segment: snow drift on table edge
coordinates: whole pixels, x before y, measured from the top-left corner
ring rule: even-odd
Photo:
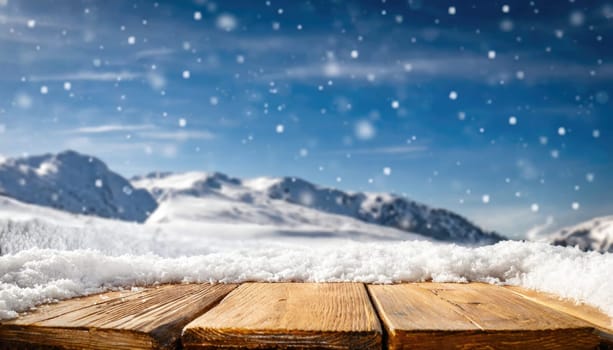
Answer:
[[[447,282],[479,282],[514,285],[556,294],[562,297],[594,305],[613,317],[613,280],[606,278],[613,269],[613,254],[586,253],[574,248],[555,247],[542,243],[505,241],[491,246],[473,248],[419,241],[388,243],[368,243],[324,244],[308,246],[270,242],[244,242],[233,248],[217,248],[213,245],[207,255],[166,258],[155,255],[130,255],[112,256],[93,250],[80,250],[64,251],[48,249],[31,249],[0,257],[0,319],[13,318],[39,304],[116,289],[167,283],[199,282],[228,283],[253,281],[276,282],[296,281],[311,282],[341,282],[392,283],[422,281]]]

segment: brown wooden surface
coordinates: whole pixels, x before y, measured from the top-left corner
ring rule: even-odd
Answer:
[[[590,324],[577,318],[528,300],[502,287],[475,283],[465,284],[417,283],[419,284],[381,285],[372,285],[368,288],[388,335],[387,341],[389,349],[474,349],[593,349],[600,343]],[[422,305],[431,305],[430,309]]]
[[[210,308],[237,285],[183,284],[179,285],[166,285],[135,292],[113,292],[65,301],[41,307],[36,311],[11,321],[0,323],[0,348],[8,349],[21,348],[51,348],[56,347],[70,349],[174,349],[178,343],[183,326]]]
[[[545,306],[568,314],[579,318],[593,324],[602,340],[613,346],[613,320],[601,311],[594,307],[584,304],[562,299],[555,295],[526,289],[514,286],[506,286],[506,288],[527,299]]]
[[[382,337],[380,324],[368,296],[364,285],[352,283],[251,283],[242,285],[231,293],[218,305],[186,326],[182,339],[185,349],[213,348],[219,346],[226,348],[255,348],[270,347],[279,348],[380,349]]]
[[[183,341],[188,349],[215,348],[329,348],[339,349],[381,348],[382,339],[381,324],[386,330],[389,349],[594,349],[602,338],[601,349],[613,349],[611,318],[593,307],[561,300],[556,296],[515,287],[504,287],[475,283],[468,284],[418,283],[391,285],[288,283],[267,284],[249,283],[241,286],[198,284],[167,285],[133,291],[118,291],[74,299],[43,306],[14,320],[0,322],[0,349],[171,349],[177,347],[183,329]]]

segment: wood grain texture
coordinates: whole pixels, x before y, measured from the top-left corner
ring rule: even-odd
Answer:
[[[589,305],[584,304],[562,299],[555,295],[547,293],[538,292],[515,286],[506,286],[506,288],[519,295],[527,299],[545,306],[568,314],[584,320],[594,325],[601,339],[609,344],[609,346],[613,346],[613,319],[596,308]]]
[[[251,283],[242,285],[227,296],[219,305],[193,321],[185,327],[182,339],[184,349],[227,348],[271,348],[283,349],[287,348],[348,349],[380,349],[382,338],[381,326],[370,302],[364,285],[351,283]]]
[[[43,306],[37,311],[12,321],[0,323],[0,348],[11,349],[18,347],[29,348],[96,349],[173,349],[177,346],[183,326],[210,308],[236,287],[236,285],[183,284],[179,285],[166,285],[137,292],[114,292],[66,301],[57,304]]]
[[[417,283],[386,286],[374,285],[367,287],[387,332],[389,349],[593,349],[600,343],[590,324],[571,316],[525,299],[502,287],[477,283],[464,284]],[[432,306],[427,308],[423,304]]]

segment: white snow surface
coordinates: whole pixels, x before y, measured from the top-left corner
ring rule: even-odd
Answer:
[[[313,232],[292,226],[291,222],[278,226],[216,222],[197,227],[187,219],[181,224],[168,225],[152,222],[138,224],[66,213],[0,197],[0,274],[0,319],[12,318],[40,304],[110,290],[167,283],[200,282],[291,281],[392,283],[411,281],[464,282],[475,281],[516,285],[557,294],[563,297],[592,304],[613,316],[613,280],[609,278],[613,265],[613,254],[592,252],[587,253],[575,248],[551,246],[545,243],[507,241],[484,247],[470,247],[431,241],[397,240],[362,241],[353,239],[355,233],[366,235],[380,226],[356,222],[349,231],[323,225],[312,228],[323,235],[310,236]],[[283,234],[287,230],[301,234]]]

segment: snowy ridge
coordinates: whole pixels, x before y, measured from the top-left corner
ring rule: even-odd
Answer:
[[[198,207],[197,213],[202,220],[216,221],[221,220],[249,221],[260,224],[276,221],[283,222],[295,217],[295,224],[314,222],[313,216],[338,215],[367,223],[419,234],[423,236],[439,240],[467,244],[492,244],[505,238],[497,234],[484,231],[461,216],[443,209],[434,209],[399,196],[389,194],[349,193],[330,188],[320,187],[304,180],[290,177],[276,178],[259,178],[242,180],[219,173],[190,172],[178,174],[165,173],[161,174],[155,173],[132,179],[134,187],[148,189],[158,200],[161,207],[149,218],[149,222],[171,222],[178,219],[181,214],[185,218],[188,212],[195,214],[194,208]]]
[[[598,217],[571,227],[565,228],[553,234],[549,238],[553,244],[563,246],[576,246],[580,249],[586,251],[590,250],[613,253],[613,216],[608,216],[604,217]]]
[[[11,197],[24,202],[55,208],[74,213],[79,213],[124,220],[143,222],[156,207],[156,202],[150,194],[142,190],[135,190],[127,180],[112,171],[100,160],[71,151],[66,151],[55,155],[50,154],[4,160],[0,165],[0,195]]]

